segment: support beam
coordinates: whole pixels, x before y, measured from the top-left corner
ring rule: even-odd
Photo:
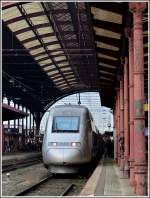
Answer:
[[[122,175],[123,177],[124,163],[124,83],[123,76],[121,76],[120,81],[120,110],[119,108],[120,114],[120,138],[121,150],[120,169]]]
[[[28,114],[26,117],[26,136],[28,136]],[[28,112],[28,110],[26,106],[26,115]]]
[[[129,38],[129,108],[130,114],[129,112],[130,128],[130,183],[133,187],[135,183],[134,174],[134,119],[133,115],[134,111],[134,91],[133,93],[134,85],[133,83],[134,79],[133,71],[134,59],[133,42],[133,33],[131,30],[131,34]]]
[[[14,119],[14,128],[16,128],[16,119]],[[16,108],[16,103],[14,101],[14,108]]]
[[[118,141],[117,130],[116,126],[117,126],[116,111],[116,104],[113,110],[113,113],[114,117],[113,115],[114,129],[114,141],[115,139],[114,144],[114,159],[117,164],[118,153],[117,148],[118,148],[117,144],[118,146]]]
[[[134,137],[135,159],[135,165],[134,163],[135,171],[135,193],[138,195],[146,195],[147,187],[147,182],[146,178],[147,170],[146,157],[145,153],[146,151],[145,138],[144,131],[145,127],[144,108],[144,56],[143,35],[142,16],[142,12],[145,10],[146,6],[146,2],[141,2],[131,3],[130,1],[129,5],[130,9],[133,13],[133,34],[134,42],[133,40],[134,46]]]
[[[32,133],[32,129],[31,125],[32,127],[31,118],[31,110],[29,114],[30,122],[29,121],[30,125],[30,135]]]
[[[117,91],[117,127],[118,141],[118,164],[120,167],[120,162],[121,152],[120,141],[119,143],[120,139],[120,97],[119,88]]]
[[[8,96],[7,100],[8,98],[8,103],[7,103],[10,107],[10,98]],[[10,120],[8,120],[8,130],[10,127]]]
[[[128,87],[129,84],[128,79],[128,74],[129,76],[128,67],[128,59],[126,56],[125,60],[124,69],[124,177],[127,178],[129,177],[129,107],[128,103],[129,101],[128,96],[129,98]]]

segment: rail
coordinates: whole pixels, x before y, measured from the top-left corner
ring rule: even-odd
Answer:
[[[22,168],[33,165],[39,163],[43,162],[42,161],[41,158],[37,158],[37,160],[35,157],[34,159],[30,160],[32,159],[28,160],[24,160],[17,162],[15,161],[11,163],[2,165],[2,173],[15,170],[21,168]]]
[[[53,175],[49,175],[51,176],[48,176],[41,180],[35,184],[24,190],[16,194],[15,196],[24,196],[31,192],[32,190],[36,190],[36,188],[37,188],[44,183],[48,181],[48,180],[53,178]],[[70,191],[73,187],[75,185],[72,183],[70,184],[66,187],[64,189],[60,194],[60,195],[57,196],[66,196]]]

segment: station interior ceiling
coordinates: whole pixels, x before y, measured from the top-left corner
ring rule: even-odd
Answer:
[[[33,111],[46,111],[53,102],[70,94],[86,91],[96,91],[100,92],[101,100],[102,105],[113,108],[116,95],[116,90],[119,85],[119,77],[123,72],[123,67],[124,59],[128,54],[128,40],[125,34],[125,30],[132,27],[132,14],[129,12],[128,3],[124,2],[120,3],[114,2],[91,2],[93,3],[81,2],[30,2],[28,3],[16,3],[3,5],[2,16],[2,45],[3,85],[3,94],[23,104]],[[148,73],[148,7],[143,14],[144,43],[145,91],[145,96],[147,99]]]

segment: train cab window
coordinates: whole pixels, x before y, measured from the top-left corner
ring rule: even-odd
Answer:
[[[57,116],[56,118],[55,116],[53,120],[52,133],[74,133],[79,132],[79,117],[75,116],[74,117]]]

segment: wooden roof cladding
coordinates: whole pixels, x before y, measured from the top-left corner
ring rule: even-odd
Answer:
[[[6,7],[3,11],[3,19],[5,24],[14,34],[28,53],[23,54],[28,61],[29,54],[40,68],[47,77],[46,84],[58,91],[57,96],[52,92],[47,94],[46,97],[50,97],[54,100],[66,94],[86,90],[100,90],[103,105],[111,107],[113,106],[114,97],[118,79],[117,76],[120,71],[120,58],[121,60],[124,38],[124,20],[125,16],[128,11],[128,3],[106,2],[95,2],[91,3],[79,2],[49,2],[41,3],[35,2],[29,3],[17,3]],[[147,11],[146,11],[143,19],[144,29],[144,38],[145,70],[145,84],[147,87],[147,80],[148,56]],[[14,74],[22,72],[22,75],[26,73],[26,69],[29,69],[29,64],[24,67],[24,71],[15,62]],[[33,84],[42,81],[40,78],[36,80],[36,76],[32,75],[32,82],[34,78],[35,80]],[[27,72],[27,77],[29,77],[31,68]],[[9,68],[10,72],[10,67],[6,63],[5,68]],[[49,99],[44,105],[49,103],[51,99]],[[39,86],[33,88],[36,88],[37,91]],[[41,76],[39,71],[38,75]]]
[[[118,86],[119,84],[117,76],[124,69],[121,66],[121,60],[124,56],[128,55],[128,40],[125,34],[125,28],[128,24],[131,29],[133,25],[132,22],[132,13],[129,14],[128,3],[109,2],[109,7],[107,2],[101,2],[97,3],[90,3],[91,8],[91,12],[93,20],[93,28],[95,36],[95,42],[97,54],[99,70],[99,75],[101,91],[101,97],[103,101],[111,106],[110,101],[114,101],[114,92],[115,92],[114,88]],[[144,52],[145,82],[145,97],[147,97],[148,89],[147,90],[148,80],[148,7],[144,13],[143,17],[144,45]]]
[[[99,2],[100,3],[90,3],[91,8],[91,12],[93,19],[93,28],[95,35],[95,42],[98,60],[99,72],[100,84],[105,82],[106,85],[107,83],[110,87],[114,86],[112,82],[115,82],[118,68],[118,62],[120,58],[120,49],[122,41],[123,25],[123,17],[125,10],[126,12],[125,5],[121,3],[110,3],[109,1],[109,7],[107,1],[106,3],[102,2],[103,3]]]
[[[90,3],[91,11],[93,28],[95,39],[95,43],[97,55],[98,64],[99,76],[100,86],[101,90],[101,94],[102,104],[106,105],[110,107],[113,105],[114,99],[115,88],[117,79],[117,75],[119,71],[120,58],[121,54],[122,39],[124,28],[124,17],[126,10],[127,12],[126,4],[124,3],[109,2],[109,6],[108,7],[108,2],[103,2],[95,3],[97,2]]]

